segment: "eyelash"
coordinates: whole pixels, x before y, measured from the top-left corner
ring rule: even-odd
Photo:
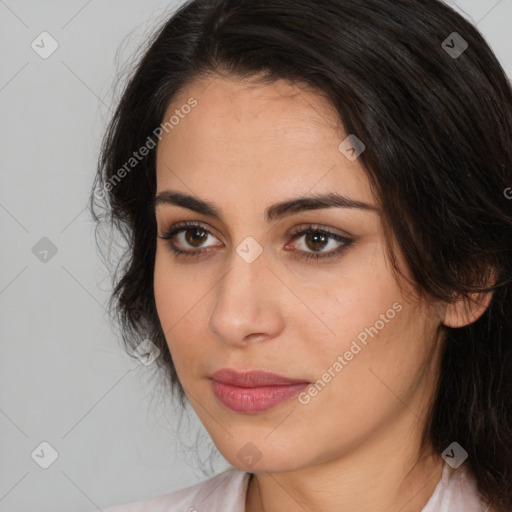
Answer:
[[[306,228],[292,234],[292,241],[297,239],[306,234],[312,233],[324,235],[339,242],[344,242],[338,249],[330,251],[326,253],[319,253],[303,251],[296,251],[298,257],[307,260],[315,259],[317,261],[332,258],[338,256],[352,244],[354,240],[332,232],[325,228],[321,228],[309,223]],[[194,222],[183,222],[175,225],[164,232],[159,238],[167,241],[169,247],[176,256],[184,258],[192,257],[193,258],[198,257],[210,250],[207,249],[194,250],[190,251],[177,248],[171,241],[179,233],[192,228],[198,228],[208,234],[213,234],[202,225]]]

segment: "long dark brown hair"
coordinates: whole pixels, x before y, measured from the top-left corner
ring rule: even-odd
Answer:
[[[126,164],[138,149],[155,141],[167,107],[179,91],[199,77],[222,74],[239,78],[262,77],[271,82],[279,78],[307,85],[329,99],[348,133],[355,134],[367,147],[359,157],[384,212],[385,227],[396,237],[419,291],[431,297],[449,301],[476,291],[494,291],[490,305],[478,320],[462,328],[445,328],[442,363],[438,387],[424,433],[424,442],[430,442],[439,453],[456,440],[469,454],[468,461],[484,499],[498,512],[512,511],[512,88],[504,70],[477,28],[440,0],[195,0],[185,3],[151,36],[123,91],[104,139],[89,204],[98,236],[100,225],[123,238],[125,249],[112,274],[114,287],[108,307],[122,331],[122,339],[129,353],[146,337],[162,350],[156,368],[183,403],[184,393],[178,379],[155,308],[153,277],[157,235],[153,204],[156,188],[155,149],[128,168]],[[390,247],[389,252],[396,272],[396,260]]]

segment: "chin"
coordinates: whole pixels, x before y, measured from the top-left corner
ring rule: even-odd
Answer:
[[[254,473],[261,473],[265,472],[276,473],[294,471],[310,465],[311,462],[304,452],[301,443],[293,447],[285,447],[282,445],[275,445],[264,440],[263,436],[255,442],[239,443],[242,447],[235,451],[230,446],[230,450],[219,450],[226,460],[233,466],[239,470]]]

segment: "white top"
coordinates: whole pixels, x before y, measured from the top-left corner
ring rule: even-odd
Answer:
[[[231,468],[199,484],[167,494],[148,499],[108,508],[103,512],[245,512],[245,501],[250,473]],[[464,463],[455,470],[445,462],[441,478],[429,500],[421,512],[484,512],[488,510],[480,499],[474,476],[466,470]]]

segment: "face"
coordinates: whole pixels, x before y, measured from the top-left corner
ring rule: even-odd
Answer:
[[[359,159],[351,160],[338,147],[347,136],[327,100],[311,91],[283,82],[259,85],[219,77],[193,83],[174,99],[165,116],[166,121],[178,110],[180,119],[163,137],[157,148],[157,206],[155,211],[158,233],[154,285],[157,310],[175,366],[188,399],[221,453],[236,468],[254,471],[288,471],[331,461],[356,452],[369,442],[394,436],[397,442],[424,426],[419,421],[431,396],[439,361],[436,331],[440,321],[437,309],[416,296],[406,281],[395,277],[388,257],[381,213]],[[314,203],[314,199],[326,194],[349,198],[345,203]],[[266,375],[246,376],[249,371],[270,372],[290,381]],[[216,373],[226,368],[240,373]],[[182,202],[184,195],[196,198]]]

